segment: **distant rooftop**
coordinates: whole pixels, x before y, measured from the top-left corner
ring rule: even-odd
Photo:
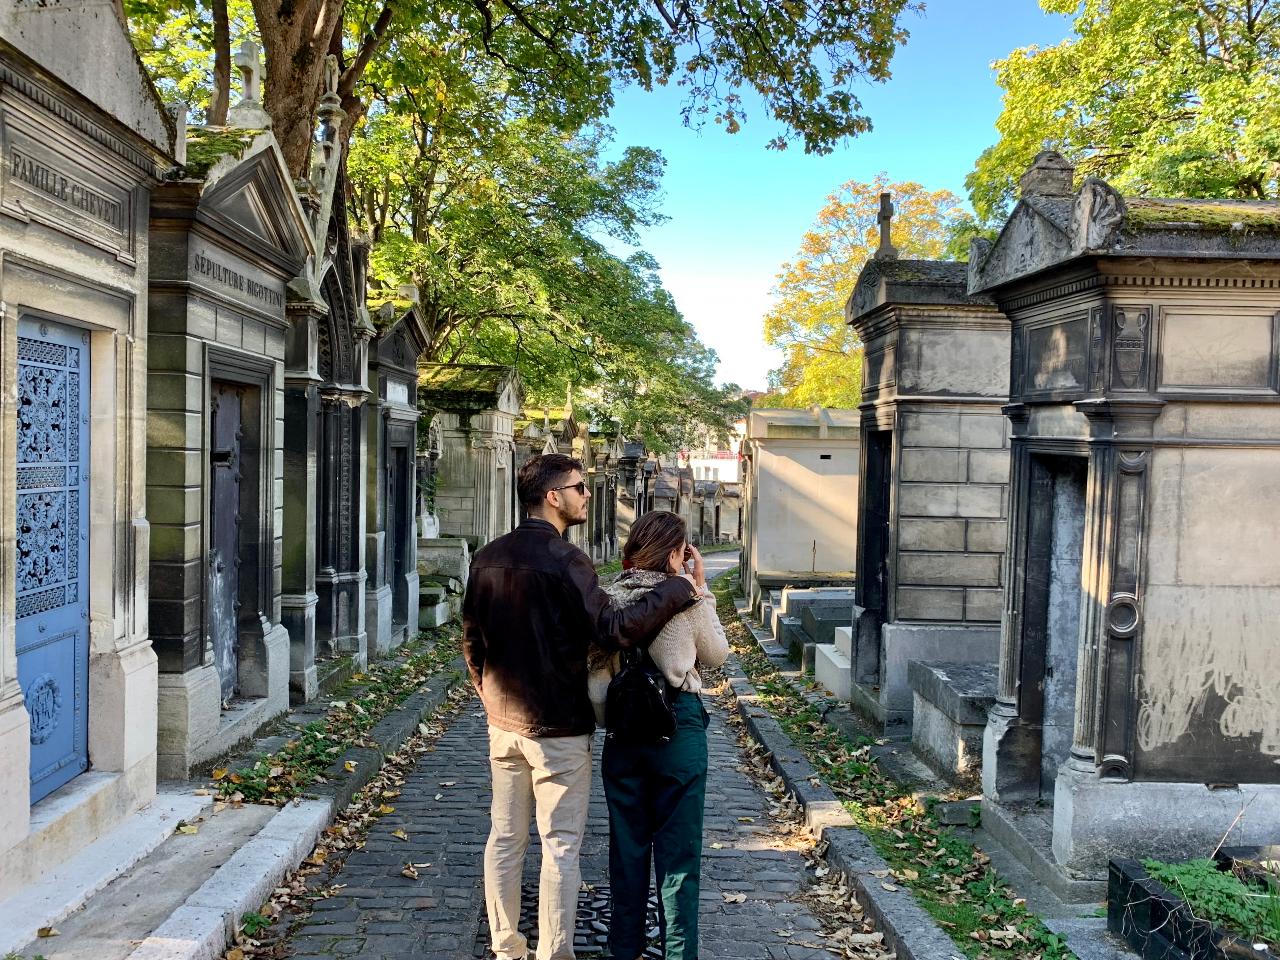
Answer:
[[[807,409],[773,408],[752,410],[749,416],[747,436],[751,439],[816,438],[845,439],[851,437],[856,439],[859,435],[860,413],[855,409],[825,408],[816,407]]]

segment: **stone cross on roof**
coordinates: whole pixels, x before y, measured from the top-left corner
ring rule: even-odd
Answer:
[[[234,59],[235,66],[240,73],[243,81],[244,93],[243,99],[247,101],[261,101],[261,62],[258,48],[255,42],[249,39],[245,39],[236,53]]]
[[[878,260],[897,259],[898,252],[891,242],[891,223],[894,211],[890,193],[883,191],[880,195],[880,206],[877,218],[880,229],[879,247],[873,257]]]
[[[262,106],[261,97],[263,68],[259,49],[256,43],[250,39],[245,39],[234,55],[234,64],[243,81],[243,99],[229,111],[228,121],[231,126],[254,129],[263,129],[271,127],[271,119]]]

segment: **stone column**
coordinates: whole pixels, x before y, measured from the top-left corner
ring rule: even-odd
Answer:
[[[1020,716],[1019,693],[1022,665],[1022,612],[1026,581],[1026,543],[1022,533],[1029,520],[1030,454],[1026,445],[1028,411],[1024,404],[1007,404],[1002,410],[1012,424],[1011,469],[1009,488],[1009,546],[1004,559],[1005,592],[1001,623],[998,682],[995,702],[989,711],[982,752],[982,789],[985,800],[999,802],[1039,797],[1039,760],[1040,740],[1038,730],[1023,723]]]
[[[472,474],[475,490],[472,527],[477,539],[477,549],[494,539],[496,527],[496,499],[500,495],[496,488],[496,454],[493,437],[486,435],[471,440],[470,455]]]
[[[379,657],[391,649],[392,619],[392,587],[386,562],[394,505],[385,502],[386,476],[390,468],[387,424],[391,413],[382,401],[374,398],[367,404],[365,421],[367,470],[363,472],[366,489],[363,514],[366,531],[363,539],[366,574],[365,605],[365,625],[371,650]]]
[[[1133,775],[1133,757],[1137,706],[1134,695],[1138,640],[1141,633],[1146,509],[1154,423],[1165,401],[1136,398],[1079,401],[1074,406],[1088,418],[1095,446],[1091,456],[1085,552],[1086,567],[1082,585],[1087,602],[1080,646],[1072,756],[1104,776],[1128,781]]]
[[[318,692],[316,669],[316,622],[318,598],[316,590],[317,508],[317,425],[318,398],[314,379],[306,377],[285,377],[284,496],[281,617],[290,634],[290,698],[295,703],[312,700]]]
[[[1099,655],[1104,633],[1102,616],[1106,605],[1100,600],[1108,590],[1105,581],[1109,571],[1106,555],[1108,537],[1107,520],[1114,494],[1112,478],[1113,449],[1108,445],[1095,445],[1090,450],[1086,493],[1083,565],[1081,575],[1082,611],[1075,694],[1073,738],[1070,759],[1092,770],[1096,758],[1097,716],[1101,693],[1098,684]]]
[[[1021,598],[1025,583],[1025,545],[1020,534],[1027,521],[1025,505],[1028,494],[1029,472],[1028,453],[1023,439],[1027,425],[1027,410],[1023,404],[1008,404],[1002,410],[1013,426],[1009,496],[1010,550],[1006,551],[1004,562],[1004,581],[1006,585],[1002,616],[996,710],[1009,716],[1017,714],[1017,690],[1021,665]]]

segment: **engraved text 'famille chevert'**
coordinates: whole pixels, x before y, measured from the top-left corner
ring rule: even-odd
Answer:
[[[10,152],[10,168],[14,178],[119,230],[123,229],[121,204],[93,190],[87,186],[11,147]]]

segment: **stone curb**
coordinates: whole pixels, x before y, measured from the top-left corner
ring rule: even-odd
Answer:
[[[455,687],[466,681],[467,672],[464,660],[460,655],[441,672],[427,681],[421,692],[411,695],[398,707],[379,720],[365,737],[377,746],[353,746],[344,751],[325,772],[326,783],[313,785],[306,790],[306,795],[331,799],[335,811],[345,808],[357,792],[370,782],[380,769],[385,758],[397,752],[422,721],[441,706]],[[345,764],[350,761],[356,765],[353,772],[347,772]]]
[[[770,765],[795,795],[804,812],[806,825],[829,844],[825,856],[832,867],[842,873],[860,905],[864,908],[900,960],[963,960],[962,952],[905,887],[886,891],[889,866],[857,827],[837,797],[761,703],[759,695],[741,669],[736,657],[732,653],[724,669],[735,696],[737,709],[753,739],[769,752]]]
[[[305,800],[285,806],[172,913],[129,956],[129,960],[216,960],[233,938],[244,914],[259,909],[290,870],[294,869],[313,847],[321,832],[331,821],[333,809],[329,800]]]
[[[234,938],[243,914],[257,910],[270,896],[273,889],[309,854],[325,827],[379,771],[386,757],[397,752],[425,719],[439,709],[454,688],[467,680],[466,664],[460,656],[416,692],[378,721],[365,737],[376,746],[354,746],[347,749],[326,772],[329,782],[307,788],[307,798],[285,806],[133,951],[127,960],[217,960]],[[355,761],[354,773],[346,772],[345,762]]]

